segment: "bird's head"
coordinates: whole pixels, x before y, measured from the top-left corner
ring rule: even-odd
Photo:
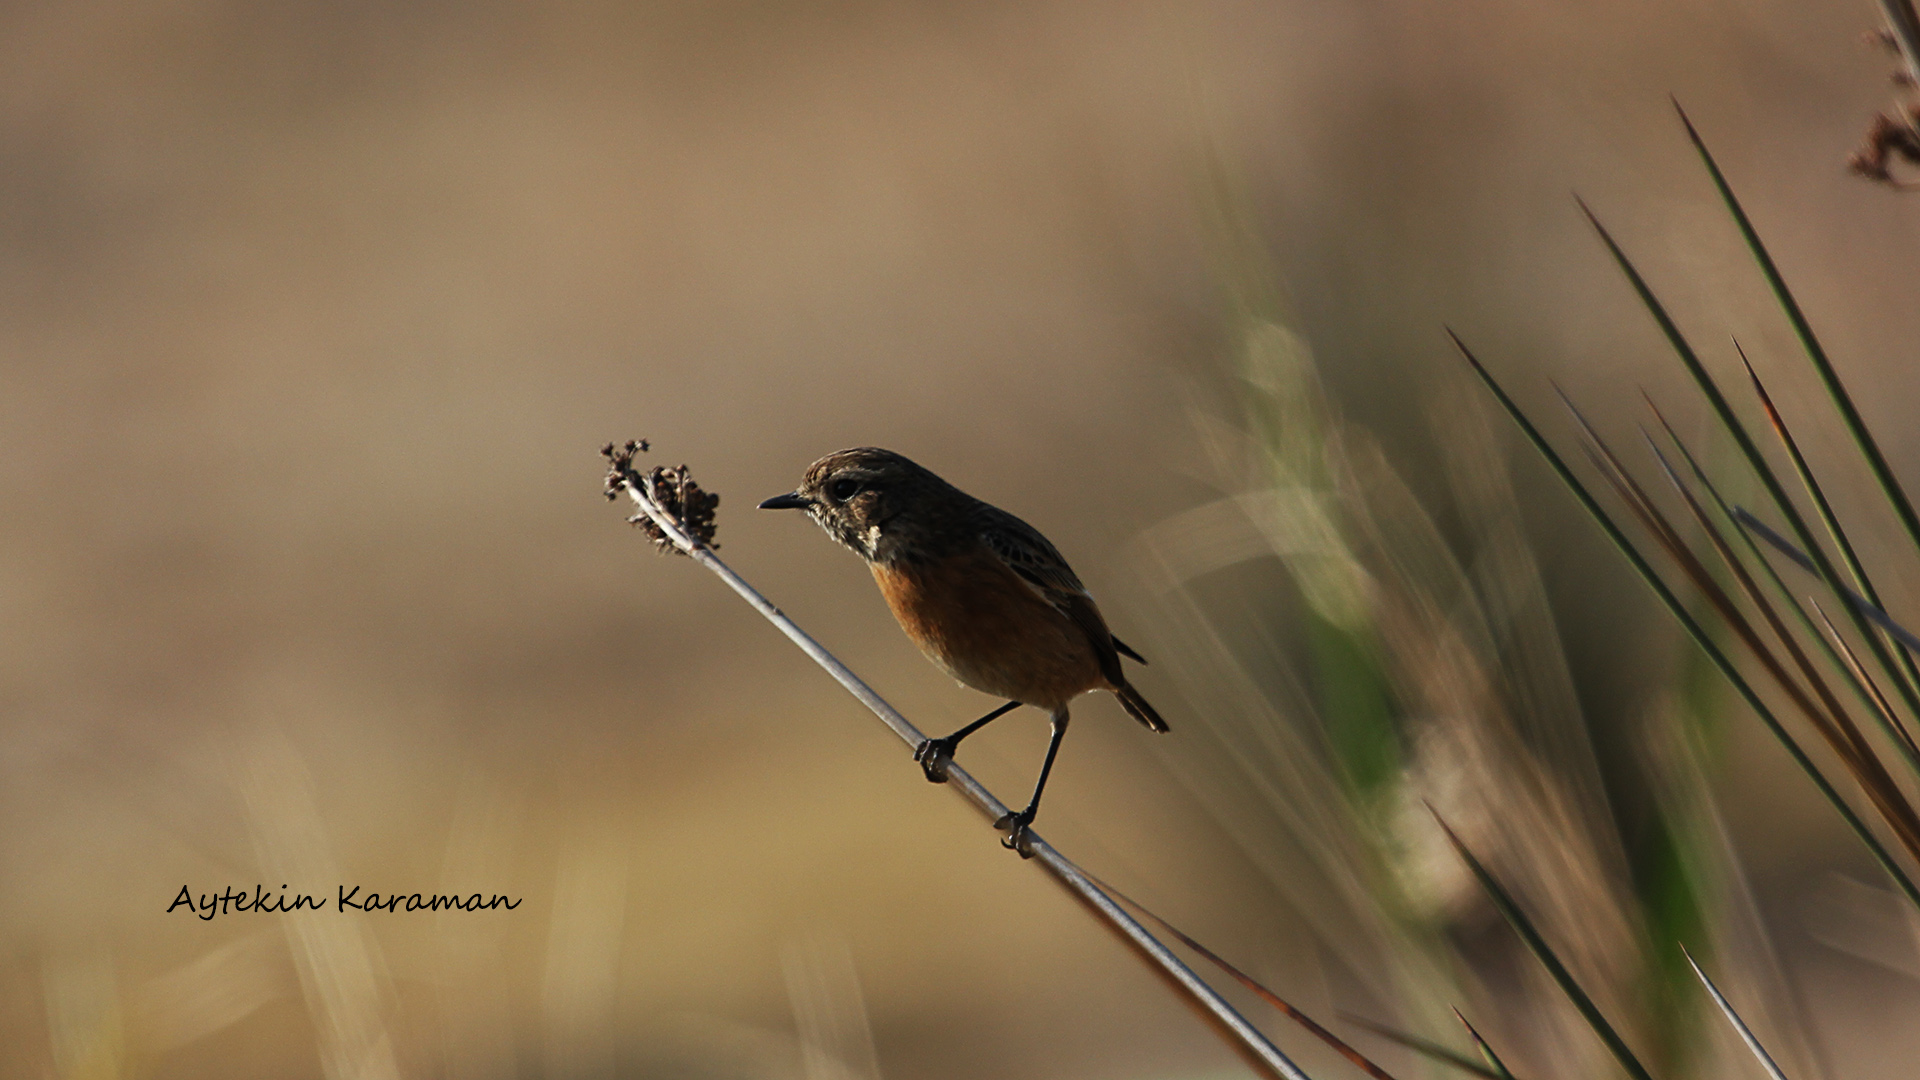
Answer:
[[[799,489],[760,502],[760,509],[804,509],[832,537],[870,561],[887,561],[915,554],[925,539],[939,536],[939,517],[970,501],[931,472],[901,455],[874,447],[857,447],[830,454],[809,465]]]

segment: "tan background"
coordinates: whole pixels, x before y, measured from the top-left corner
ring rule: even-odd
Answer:
[[[1122,636],[1146,637],[1124,550],[1134,531],[1219,492],[1189,415],[1233,411],[1198,201],[1210,151],[1245,181],[1306,334],[1345,406],[1403,450],[1420,447],[1424,388],[1451,364],[1437,326],[1455,324],[1542,406],[1547,373],[1592,399],[1678,385],[1659,343],[1570,206],[1577,187],[1637,250],[1713,348],[1735,330],[1809,409],[1814,400],[1666,106],[1679,93],[1720,151],[1899,462],[1913,462],[1915,203],[1844,176],[1839,163],[1887,97],[1871,5],[1660,3],[1272,4],[12,4],[0,10],[0,910],[0,1076],[799,1076],[809,1030],[857,1060],[864,1023],[888,1077],[1203,1077],[1238,1066],[1142,969],[992,836],[801,656],[694,566],[653,557],[599,495],[599,443],[643,434],[721,495],[721,553],[928,729],[949,730],[991,704],[946,682],[897,635],[858,563],[796,517],[751,512],[822,452],[861,442],[895,447],[1046,530],[1103,598]],[[1150,741],[1108,701],[1088,701],[1064,753],[1042,831],[1313,1004],[1334,998],[1306,941],[1164,763],[1183,754],[1180,733]],[[1914,982],[1807,942],[1796,908],[1839,841],[1779,761],[1753,751],[1754,800],[1734,801],[1828,1034],[1836,1074],[1898,1076],[1913,1050]],[[1581,688],[1591,708],[1631,714],[1673,642],[1597,539],[1529,473]],[[306,891],[476,889],[526,898],[511,915],[163,916],[177,890],[285,882]],[[1010,798],[1027,786],[1045,735],[1029,715],[968,746],[967,764]],[[1181,672],[1157,665],[1142,685],[1172,701]],[[1340,1071],[1289,1031],[1281,1037],[1324,1075]]]

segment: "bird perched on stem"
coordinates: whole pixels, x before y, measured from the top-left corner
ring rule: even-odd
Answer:
[[[1037,530],[1013,515],[970,496],[905,457],[883,449],[862,447],[839,451],[813,462],[796,491],[764,500],[761,509],[804,509],[834,539],[863,556],[900,626],[930,660],[965,686],[1008,699],[1007,703],[944,738],[925,740],[914,753],[931,782],[946,782],[948,764],[962,739],[1023,703],[1051,713],[1051,741],[1028,806],[995,823],[1009,834],[1002,843],[1028,857],[1027,835],[1067,726],[1071,699],[1093,689],[1111,690],[1129,714],[1156,733],[1169,727],[1126,678],[1120,657],[1146,661],[1111,634],[1098,608],[1064,558]]]

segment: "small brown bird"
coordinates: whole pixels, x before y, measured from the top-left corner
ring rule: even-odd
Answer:
[[[1111,634],[1096,604],[1059,552],[1034,528],[1018,518],[962,492],[904,456],[882,449],[861,446],[828,455],[810,465],[798,490],[764,500],[761,509],[804,509],[829,535],[864,558],[900,626],[931,661],[966,686],[1009,699],[1007,703],[948,736],[923,742],[914,754],[931,782],[945,782],[947,766],[962,739],[1024,703],[1051,712],[1051,741],[1028,807],[995,823],[1010,834],[1002,843],[1028,857],[1027,835],[1068,723],[1070,700],[1095,688],[1113,691],[1126,711],[1154,732],[1167,732],[1167,724],[1128,682],[1119,658],[1146,661]]]

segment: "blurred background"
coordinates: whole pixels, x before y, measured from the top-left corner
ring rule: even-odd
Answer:
[[[93,2],[0,7],[0,863],[0,1077],[1228,1077],[1245,1069],[1149,972],[920,770],[874,720],[708,574],[652,551],[600,495],[601,443],[641,436],[720,495],[720,553],[928,732],[948,732],[992,705],[932,669],[898,633],[859,562],[799,518],[752,511],[826,451],[866,443],[897,449],[1048,533],[1152,665],[1137,680],[1174,729],[1151,739],[1103,695],[1080,704],[1039,827],[1050,839],[1406,1076],[1448,1075],[1337,1017],[1350,1012],[1465,1049],[1446,1004],[1465,1009],[1525,1076],[1611,1069],[1434,836],[1419,802],[1439,804],[1511,879],[1663,1075],[1754,1075],[1669,956],[1684,933],[1796,1077],[1905,1075],[1920,1046],[1920,961],[1909,916],[1828,810],[1464,376],[1439,327],[1457,328],[1559,437],[1552,378],[1627,441],[1644,386],[1694,435],[1707,428],[1662,342],[1570,201],[1577,188],[1635,255],[1720,372],[1737,333],[1824,464],[1897,613],[1920,586],[1671,113],[1677,93],[1717,152],[1895,462],[1915,481],[1917,204],[1842,169],[1889,89],[1869,3],[1186,3],[246,4]],[[503,892],[522,906],[484,914],[167,915],[179,890]],[[1025,794],[1046,741],[1031,710],[968,742],[961,762],[1008,799]],[[1271,1013],[1254,1014],[1317,1077],[1358,1075]]]

